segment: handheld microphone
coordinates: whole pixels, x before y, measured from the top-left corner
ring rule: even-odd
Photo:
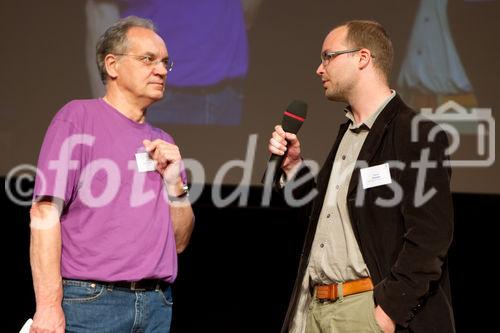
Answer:
[[[306,118],[308,105],[304,101],[294,100],[289,105],[283,115],[282,124],[283,131],[295,134],[298,132]],[[265,183],[267,176],[270,172],[273,172],[273,183],[277,180],[278,171],[280,168],[286,155],[286,153],[283,155],[278,155],[272,154],[268,163],[268,166],[266,170],[262,179],[262,183]]]

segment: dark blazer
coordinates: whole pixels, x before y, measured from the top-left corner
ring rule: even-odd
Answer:
[[[416,127],[419,140],[411,142],[412,121],[417,115],[396,95],[378,116],[369,133],[359,154],[358,161],[365,161],[370,167],[392,161],[398,161],[395,166],[391,165],[392,184],[362,190],[359,167],[355,169],[350,180],[347,198],[348,209],[355,236],[375,286],[374,299],[396,323],[398,332],[445,333],[455,331],[446,260],[453,233],[453,210],[450,189],[451,169],[442,163],[448,160],[444,150],[449,146],[446,134],[441,130],[435,131],[436,124],[430,121],[420,121]],[[337,138],[315,182],[310,181],[292,191],[296,198],[308,193],[315,186],[319,193],[309,206],[309,222],[296,280],[283,327],[281,332],[287,332],[298,300],[298,293],[308,264],[310,252],[335,156],[341,140],[349,125],[349,121],[341,125]],[[389,200],[399,193],[403,195],[399,203],[384,207],[377,200]],[[433,168],[419,169],[418,161],[428,161],[435,164]],[[296,179],[303,176],[310,171],[305,167],[297,173]],[[420,177],[425,185],[421,186],[416,180]]]

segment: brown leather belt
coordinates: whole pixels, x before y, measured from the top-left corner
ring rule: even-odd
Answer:
[[[332,301],[337,300],[340,296],[346,296],[360,293],[368,291],[373,290],[373,284],[370,277],[356,280],[344,282],[340,288],[339,285],[341,284],[318,285],[314,287],[315,291],[315,296],[318,300],[323,301]],[[339,289],[342,289],[341,295]]]

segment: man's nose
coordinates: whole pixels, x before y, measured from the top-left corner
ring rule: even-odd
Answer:
[[[316,73],[318,76],[322,76],[324,74],[325,70],[325,69],[322,63],[320,63],[316,71]]]
[[[166,68],[164,63],[160,61],[154,65],[154,73],[161,76],[165,78],[166,77],[168,72],[167,68]]]

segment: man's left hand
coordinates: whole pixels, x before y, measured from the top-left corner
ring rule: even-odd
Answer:
[[[159,139],[153,140],[155,141],[145,140],[143,142],[147,152],[156,163],[156,169],[161,174],[167,185],[174,185],[179,183],[180,176],[181,156],[178,146],[169,143]]]
[[[375,316],[375,318],[380,327],[383,329],[384,333],[394,333],[395,331],[396,326],[394,321],[390,318],[380,306],[376,306],[374,310]]]

